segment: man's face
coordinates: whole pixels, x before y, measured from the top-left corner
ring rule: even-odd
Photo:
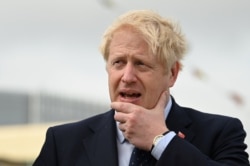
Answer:
[[[116,101],[123,102],[127,102],[142,106],[149,109],[155,106],[162,92],[168,90],[172,86],[174,82],[171,78],[171,72],[168,74],[166,73],[164,68],[156,59],[153,55],[144,39],[137,33],[131,29],[127,28],[123,28],[115,32],[109,48],[110,53],[107,62],[107,69],[109,80],[109,88],[110,98],[112,102]]]

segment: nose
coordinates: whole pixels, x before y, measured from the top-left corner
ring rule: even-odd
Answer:
[[[124,69],[123,75],[122,78],[122,82],[132,84],[130,83],[134,83],[136,80],[136,75],[135,71],[136,72],[133,66],[134,65],[132,65],[128,63]]]

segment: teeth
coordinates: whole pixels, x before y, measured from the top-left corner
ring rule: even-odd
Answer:
[[[130,94],[122,93],[120,94],[124,97],[139,97],[141,95],[136,93]]]
[[[135,96],[135,94],[126,94],[126,96],[131,97]]]

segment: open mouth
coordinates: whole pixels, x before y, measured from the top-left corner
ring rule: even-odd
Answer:
[[[120,95],[124,98],[137,98],[141,96],[141,94],[139,93],[129,93],[121,92]]]

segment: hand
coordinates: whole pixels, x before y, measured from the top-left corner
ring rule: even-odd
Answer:
[[[111,103],[111,107],[116,110],[114,117],[116,121],[120,122],[119,127],[119,129],[123,132],[124,136],[129,142],[137,147],[148,151],[151,149],[154,137],[167,131],[168,131],[168,129],[165,123],[164,110],[169,96],[168,92],[163,92],[155,107],[152,109],[146,109],[140,106],[131,103],[119,102],[115,102]]]

